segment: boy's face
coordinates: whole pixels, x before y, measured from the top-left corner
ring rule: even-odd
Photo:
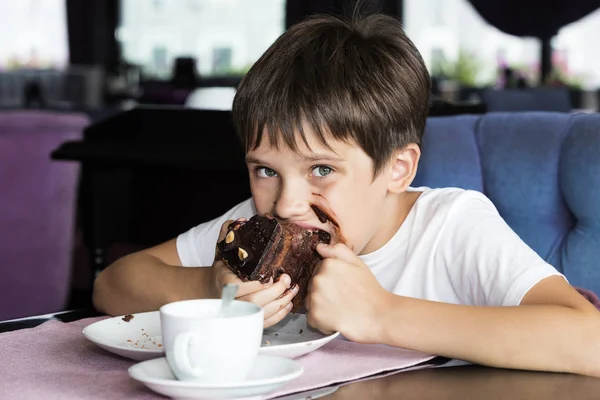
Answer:
[[[307,132],[308,148],[299,136],[297,140],[299,150],[293,151],[281,142],[278,149],[272,146],[268,139],[268,135],[264,135],[258,149],[247,152],[246,159],[249,170],[252,195],[258,212],[271,214],[281,221],[293,222],[308,228],[318,228],[333,233],[331,223],[321,223],[310,205],[315,203],[337,220],[347,245],[357,254],[364,254],[375,250],[387,242],[393,233],[382,232],[382,227],[388,226],[390,217],[397,214],[389,207],[393,207],[388,189],[393,177],[392,168],[385,167],[374,179],[373,163],[370,157],[356,144],[328,139],[329,149],[320,143],[316,137]]]

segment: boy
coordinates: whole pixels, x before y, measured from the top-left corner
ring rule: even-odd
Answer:
[[[112,315],[153,310],[170,301],[219,296],[223,283],[240,283],[239,299],[256,303],[264,308],[266,328],[278,322],[289,312],[296,289],[282,296],[291,283],[286,274],[275,283],[242,282],[219,262],[213,262],[215,245],[230,220],[269,212],[279,219],[332,232],[330,223],[321,223],[309,205],[320,200],[337,218],[346,242],[317,248],[324,259],[316,270],[306,302],[308,323],[324,332],[340,331],[347,339],[365,343],[381,343],[498,367],[569,372],[600,376],[600,314],[506,225],[490,201],[480,193],[456,189],[410,188],[418,164],[429,99],[429,76],[419,53],[394,19],[379,14],[349,21],[328,17],[312,18],[289,29],[260,58],[245,77],[237,92],[233,109],[234,122],[245,147],[252,197],[216,220],[204,223],[168,242],[117,261],[97,277],[93,301],[98,309]]]

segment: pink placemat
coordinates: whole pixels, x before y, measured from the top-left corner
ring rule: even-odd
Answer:
[[[163,397],[154,393],[129,377],[127,370],[134,362],[106,352],[84,338],[81,332],[84,327],[100,318],[82,320],[66,324],[58,321],[49,321],[35,328],[0,334],[0,398],[39,399],[51,400],[124,398],[133,399],[159,399]],[[270,398],[363,378],[385,372],[403,369],[430,360],[432,356],[406,350],[376,345],[363,345],[341,340],[335,340],[319,350],[298,359],[305,368],[304,374],[268,397]]]
[[[0,399],[103,399],[107,398],[154,399],[165,398],[154,393],[129,377],[127,370],[134,362],[105,351],[85,339],[81,331],[87,325],[105,317],[82,320],[66,324],[58,321],[49,321],[35,328],[0,334]],[[319,350],[297,360],[303,364],[305,371],[303,375],[267,398],[271,398],[336,384],[363,379],[387,372],[412,369],[417,365],[425,365],[432,357],[424,354],[385,346],[362,345],[342,340],[335,340]],[[585,289],[577,288],[591,303],[600,309],[600,302],[596,294]]]
[[[408,350],[379,345],[364,345],[344,340],[334,340],[320,349],[296,360],[304,366],[304,372],[301,376],[279,390],[264,398],[271,398],[345,382],[352,381],[385,372],[405,369],[425,362],[434,358],[434,356]]]

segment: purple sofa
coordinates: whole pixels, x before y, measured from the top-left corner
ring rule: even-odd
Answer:
[[[64,310],[70,291],[72,246],[75,226],[76,190],[78,179],[78,164],[53,162],[49,153],[65,141],[81,139],[83,128],[90,122],[85,115],[34,111],[0,111],[0,320],[10,319]]]

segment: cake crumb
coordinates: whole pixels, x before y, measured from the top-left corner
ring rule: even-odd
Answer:
[[[268,347],[269,346],[271,345],[271,342],[268,340],[266,340],[265,343]]]
[[[131,322],[129,321],[135,317],[132,314],[128,314],[126,315],[121,319],[126,322]]]

